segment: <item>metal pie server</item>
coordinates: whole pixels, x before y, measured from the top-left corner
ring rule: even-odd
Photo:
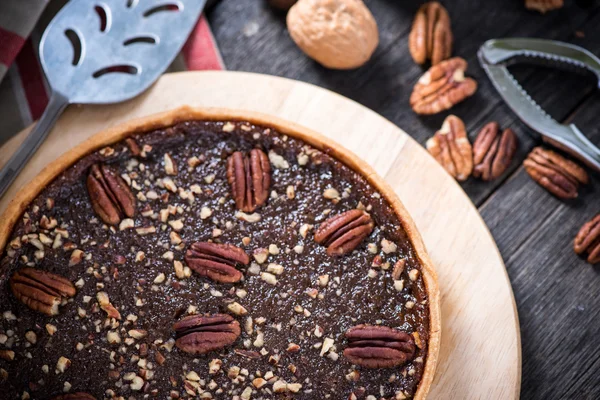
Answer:
[[[70,0],[53,19],[46,29],[42,37],[39,50],[41,63],[51,90],[50,101],[39,121],[15,153],[0,172],[0,197],[4,194],[17,175],[42,143],[62,112],[68,104],[105,104],[121,102],[134,97],[146,90],[168,67],[179,52],[196,23],[205,4],[205,0]]]
[[[542,136],[543,140],[573,155],[600,173],[600,149],[587,139],[579,129],[573,124],[566,125],[559,123],[553,119],[528,95],[507,69],[507,65],[514,63],[528,63],[548,65],[579,71],[585,71],[593,73],[597,79],[600,88],[600,60],[590,52],[582,48],[571,44],[550,40],[522,38],[490,39],[482,45],[478,52],[479,61],[497,90],[508,105],[526,125]]]

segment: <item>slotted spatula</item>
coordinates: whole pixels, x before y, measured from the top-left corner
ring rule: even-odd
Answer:
[[[121,102],[133,98],[147,89],[167,68],[179,52],[194,26],[205,4],[204,0],[71,0],[64,6],[47,27],[42,37],[39,50],[41,63],[51,90],[50,101],[39,121],[19,148],[0,172],[0,197],[4,194],[25,164],[40,146],[66,106],[70,104],[105,104]]]

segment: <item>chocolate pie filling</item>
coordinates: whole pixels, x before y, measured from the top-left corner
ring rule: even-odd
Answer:
[[[422,376],[428,344],[429,308],[419,260],[393,209],[363,178],[340,162],[298,140],[249,123],[191,121],[137,135],[80,159],[40,193],[18,222],[0,260],[0,398],[5,399],[49,399],[67,392],[83,392],[101,398],[184,398],[191,397],[229,399],[329,399],[368,398],[400,399],[413,397]],[[228,314],[238,321],[242,332],[232,344],[204,354],[189,354],[177,347],[173,324],[192,314]],[[75,297],[57,295],[58,315],[51,316],[29,308],[14,295],[8,282],[16,271],[29,266],[64,277],[76,286]],[[222,256],[244,275],[237,283],[222,283],[187,267],[186,252],[196,241],[235,245],[251,257],[248,265],[228,260],[226,255],[211,258],[210,271],[218,271]],[[363,222],[338,228],[339,218],[330,222],[344,249],[337,251],[315,241],[315,232],[325,220],[355,209]],[[364,324],[358,357],[386,357],[393,352],[398,359],[353,365],[344,354],[349,345],[347,330]],[[238,210],[228,178],[228,160],[234,152],[242,152],[229,180],[240,186],[247,178],[243,201],[252,201],[253,212]],[[94,195],[109,193],[92,204],[87,180],[93,165],[107,166],[110,170],[94,167]],[[260,168],[252,166],[251,150],[258,148],[268,156],[270,170],[259,153]],[[407,335],[369,327],[376,325],[395,329]],[[270,172],[270,181],[251,174]],[[127,191],[133,193],[135,214],[130,218],[132,203]],[[207,329],[191,328],[190,332],[201,336]],[[111,226],[98,213],[119,222]],[[367,367],[393,364],[400,364],[384,368]]]

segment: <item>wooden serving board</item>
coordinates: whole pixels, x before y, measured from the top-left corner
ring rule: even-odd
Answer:
[[[372,111],[342,96],[309,84],[276,77],[246,73],[212,72],[167,73],[142,96],[122,104],[106,106],[72,106],[68,108],[44,143],[0,202],[0,214],[18,190],[40,172],[46,164],[98,131],[131,119],[171,109],[183,105],[244,109],[274,115],[308,127],[340,143],[366,161],[394,188],[419,228],[438,273],[441,296],[442,322],[442,340],[439,363],[429,399],[515,399],[519,397],[521,374],[521,353],[519,324],[512,291],[504,265],[494,241],[476,209],[457,183],[433,160],[423,148],[398,127]],[[29,131],[27,129],[0,148],[0,166],[4,164]]]

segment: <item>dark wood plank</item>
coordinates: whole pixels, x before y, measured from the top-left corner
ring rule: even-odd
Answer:
[[[579,199],[569,202],[563,202],[551,196],[533,182],[521,167],[516,174],[504,185],[496,191],[479,210],[495,238],[504,257],[517,302],[521,323],[523,358],[523,398],[561,399],[565,398],[600,399],[600,387],[597,383],[600,370],[600,337],[596,334],[600,329],[600,297],[596,295],[600,286],[600,269],[589,266],[573,253],[572,242],[580,226],[600,211],[598,176],[593,176],[591,185],[583,190]],[[600,130],[597,123],[600,94],[596,93],[577,112],[571,120],[595,143],[600,143]]]
[[[600,327],[597,321],[600,316],[600,301],[597,295],[600,278],[599,271],[587,265],[575,256],[571,248],[576,229],[570,228],[582,224],[588,215],[597,211],[597,206],[589,202],[575,212],[566,205],[558,208],[546,219],[539,234],[531,237],[506,261],[518,304],[521,325],[523,360],[523,380],[522,398],[565,399],[599,399],[600,388],[597,384],[600,365],[600,340],[597,334]]]

